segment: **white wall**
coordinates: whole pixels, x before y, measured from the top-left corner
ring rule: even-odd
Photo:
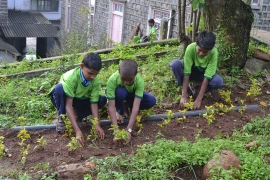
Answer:
[[[13,11],[13,9],[18,10],[27,11],[31,10],[31,0],[8,0],[8,9],[12,9]],[[60,0],[58,10],[58,12],[40,12],[49,20],[60,20],[61,18],[61,0]]]

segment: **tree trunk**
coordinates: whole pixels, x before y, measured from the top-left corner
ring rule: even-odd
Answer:
[[[231,51],[230,58],[224,62],[224,66],[225,65],[229,67],[236,66],[243,68],[247,60],[247,54],[250,36],[251,27],[253,22],[253,14],[250,6],[246,4],[241,0],[209,0],[205,2],[209,9],[209,13],[204,13],[205,19],[205,25],[206,29],[208,29],[212,31],[216,31],[216,34],[221,33],[228,36],[225,40],[227,44],[224,46],[231,46]],[[224,48],[221,43],[219,48]]]

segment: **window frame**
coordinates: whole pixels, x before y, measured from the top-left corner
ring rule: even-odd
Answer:
[[[160,31],[159,33],[160,29],[160,26],[162,18],[156,18],[154,17],[155,13],[155,11],[166,13],[167,13],[169,14],[168,19],[170,19],[172,12],[171,10],[161,9],[156,8],[152,8],[151,17],[152,18],[154,19],[155,23],[155,25],[157,29],[158,27],[157,34],[157,40],[161,39],[160,38],[159,35],[160,37]],[[168,38],[170,30],[171,29],[168,29],[167,38]],[[148,27],[148,33],[149,31],[149,25]],[[169,23],[168,25],[168,27],[170,27]],[[158,23],[158,26],[156,26],[157,25]],[[172,22],[168,22],[170,23]]]
[[[45,12],[59,12],[60,0],[31,0],[31,9],[32,11]],[[45,6],[46,7],[48,6],[44,4],[47,2],[48,2],[51,4],[47,7],[49,7],[49,10],[45,10]],[[53,2],[58,2],[56,3],[57,5],[56,10],[53,10],[54,5]],[[33,8],[33,2],[36,2],[35,6],[37,7]],[[42,1],[44,5],[39,5],[39,3],[42,3]],[[40,7],[43,7],[41,10]]]

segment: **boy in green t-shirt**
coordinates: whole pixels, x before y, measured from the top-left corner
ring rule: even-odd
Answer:
[[[154,19],[150,19],[148,20],[148,24],[150,27],[149,34],[143,38],[143,42],[151,42],[157,40],[157,35],[156,37],[157,31],[156,33],[157,29],[155,26],[155,22]]]
[[[199,109],[205,92],[208,92],[212,90],[221,88],[223,85],[223,80],[216,72],[218,60],[218,50],[214,47],[216,38],[212,32],[204,30],[204,31],[200,32],[197,39],[196,43],[193,43],[188,46],[185,52],[184,59],[183,61],[179,60],[174,60],[169,64],[178,82],[178,86],[182,86],[182,94],[180,102],[180,108],[184,108],[184,103],[188,101],[188,90],[193,93],[196,97],[194,104],[194,109]],[[194,81],[194,87],[189,86],[189,80]]]
[[[61,115],[67,115],[70,120],[76,134],[76,137],[80,137],[79,142],[83,147],[84,144],[84,138],[82,133],[80,129],[77,124],[77,121],[81,121],[85,117],[92,114],[93,117],[98,119],[98,109],[103,107],[107,102],[106,96],[99,95],[100,86],[100,82],[97,75],[102,67],[101,59],[98,54],[92,53],[88,53],[84,57],[80,66],[65,73],[61,76],[59,84],[53,87],[50,93],[52,103],[58,111],[58,121],[56,127],[57,133],[62,134],[66,129]],[[103,141],[104,137],[104,132],[99,123],[95,126],[99,136]]]
[[[107,83],[106,92],[107,97],[109,101],[108,106],[109,113],[112,123],[117,126],[117,120],[123,122],[124,106],[124,101],[128,104],[131,111],[130,119],[126,129],[126,131],[128,134],[128,141],[130,140],[131,136],[132,129],[137,117],[139,110],[148,109],[152,107],[156,104],[156,98],[152,95],[144,91],[144,81],[141,76],[137,72],[138,66],[135,60],[123,60],[120,64],[118,71],[111,75]]]

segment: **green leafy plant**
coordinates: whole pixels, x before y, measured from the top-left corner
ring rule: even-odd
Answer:
[[[262,93],[261,90],[260,85],[261,87],[261,85],[258,80],[254,79],[251,79],[251,86],[248,91],[247,93],[247,97],[250,97],[251,100],[254,100],[254,98]]]
[[[194,105],[194,102],[192,96],[190,96],[190,98],[189,102],[184,103],[184,107],[188,110],[193,109]]]
[[[71,141],[68,143],[67,147],[69,147],[69,151],[74,151],[78,148],[83,146],[78,142],[81,137],[71,137]]]
[[[39,144],[35,146],[34,149],[35,151],[35,149],[39,149],[40,150],[44,148],[44,147],[47,143],[47,142],[44,138],[44,136],[41,137],[36,140],[36,144],[37,143]]]
[[[30,138],[30,134],[28,134],[27,130],[24,128],[20,130],[17,136],[20,140],[21,138],[21,142],[19,144],[21,147],[20,153],[21,155],[21,161],[22,165],[25,165],[26,161],[26,156],[28,155],[28,151],[30,147],[30,144],[26,145],[24,142],[25,140]]]
[[[171,120],[174,116],[174,112],[173,114],[172,110],[166,110],[167,112],[167,119],[163,119],[162,123],[157,125],[160,126],[162,128],[163,128],[169,125],[171,121]]]
[[[231,95],[231,91],[229,90],[219,90],[218,92],[220,95],[223,101],[228,104],[232,104],[232,101],[230,95]]]
[[[114,139],[115,141],[119,141],[123,140],[121,141],[126,141],[128,139],[128,135],[126,131],[125,130],[125,129],[120,130],[119,131],[118,126],[117,126],[113,124],[112,123],[111,128],[108,129],[113,131]]]
[[[206,111],[203,115],[203,117],[207,119],[207,123],[209,124],[213,123],[213,122],[215,119],[215,110],[213,105],[211,106],[204,106],[206,107]]]
[[[28,155],[28,151],[30,147],[30,144],[26,145],[26,147],[24,146],[23,145],[20,151],[21,157],[21,161],[22,165],[25,165],[26,161],[26,156]]]
[[[87,140],[92,139],[92,141],[94,141],[98,138],[98,134],[96,128],[96,126],[99,122],[98,118],[92,118],[91,120],[92,124],[91,128],[90,133],[87,137]]]
[[[138,129],[137,135],[138,134],[142,131],[143,127],[141,120],[142,116],[139,116],[139,114],[136,118],[136,123],[135,124]]]
[[[62,114],[61,115],[63,121],[64,121],[66,129],[65,134],[62,136],[71,137],[72,137],[72,135],[74,131],[73,127],[72,126],[71,122],[66,115]]]
[[[5,147],[4,142],[3,144],[4,137],[2,136],[0,136],[0,159],[5,156],[6,156]]]

